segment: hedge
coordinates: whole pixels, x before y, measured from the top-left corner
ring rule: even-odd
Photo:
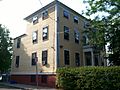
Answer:
[[[114,67],[84,67],[74,68],[66,67],[57,69],[57,86],[60,88],[62,88],[66,90],[120,90],[120,67],[116,67],[118,66]]]

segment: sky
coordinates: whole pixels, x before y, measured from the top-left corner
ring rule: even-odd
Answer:
[[[26,33],[26,28],[27,22],[24,20],[23,19],[34,12],[38,10],[49,3],[55,0],[0,0],[0,24],[4,25],[8,28],[10,32],[10,36],[13,38],[14,38],[25,33]],[[85,5],[81,2],[84,0],[58,0],[79,13],[82,13],[82,9],[83,10],[85,9]],[[42,2],[42,6],[41,4]]]

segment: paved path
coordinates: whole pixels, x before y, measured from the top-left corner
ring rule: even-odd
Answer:
[[[17,84],[3,83],[0,82],[0,86],[1,86],[0,90],[58,90],[58,89],[46,87],[38,87],[31,85]]]

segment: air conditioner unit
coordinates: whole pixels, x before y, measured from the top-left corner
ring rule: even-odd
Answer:
[[[42,65],[46,65],[46,61],[42,61]]]

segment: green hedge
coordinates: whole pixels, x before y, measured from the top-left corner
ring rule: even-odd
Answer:
[[[59,68],[57,71],[57,83],[58,87],[68,90],[120,90],[120,67],[88,67],[72,68],[67,67],[65,68]]]

